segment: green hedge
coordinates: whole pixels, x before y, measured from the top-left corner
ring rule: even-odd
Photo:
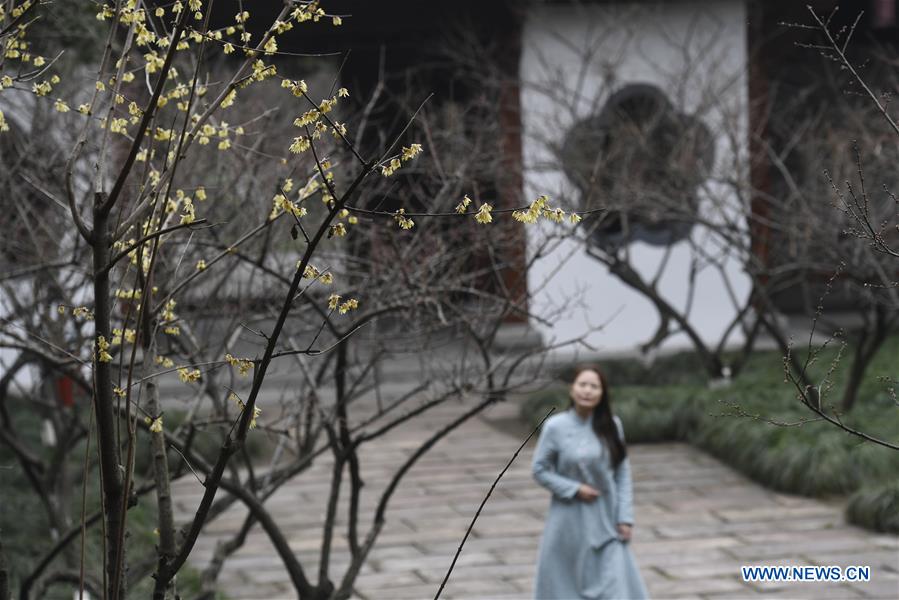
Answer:
[[[710,389],[704,385],[671,385],[655,386],[617,385],[613,390],[614,411],[624,421],[628,443],[685,441],[701,448],[766,486],[780,491],[818,497],[851,494],[847,514],[851,522],[877,531],[899,532],[899,452],[860,440],[827,423],[810,421],[814,415],[800,404],[781,374],[779,384],[772,383],[776,374],[753,369],[726,388]],[[888,394],[870,392],[843,421],[882,439],[899,440],[899,420],[896,408]],[[568,407],[567,386],[560,384],[528,397],[522,406],[522,417],[534,426],[552,406],[563,409]],[[746,414],[792,425],[778,426]]]
[[[895,482],[864,487],[851,496],[847,509],[847,514],[851,522],[855,523],[867,528],[894,533],[899,533],[899,482]]]

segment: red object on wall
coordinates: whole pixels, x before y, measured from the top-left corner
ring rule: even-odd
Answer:
[[[68,376],[63,376],[56,379],[57,396],[62,405],[66,407],[70,407],[74,406],[73,381]]]
[[[886,28],[896,26],[896,0],[875,0],[873,8],[874,8],[872,22],[873,28]]]

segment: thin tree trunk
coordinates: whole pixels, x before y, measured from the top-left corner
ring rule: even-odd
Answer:
[[[10,600],[9,589],[9,573],[8,566],[3,549],[2,542],[2,538],[0,538],[0,600]]]
[[[622,282],[641,293],[656,306],[661,319],[672,319],[678,324],[690,340],[707,373],[711,377],[721,377],[722,365],[720,356],[710,350],[701,337],[684,316],[665,300],[661,296],[650,284],[646,283],[630,264],[617,259],[610,262],[605,262],[611,272],[617,276]]]
[[[844,390],[842,398],[842,409],[846,412],[851,411],[857,400],[859,391],[864,379],[864,375],[871,361],[887,337],[887,325],[882,311],[878,309],[871,327],[863,331],[857,344],[849,374],[849,379]]]
[[[94,364],[95,388],[95,407],[97,426],[97,437],[100,460],[103,503],[105,515],[106,587],[108,600],[118,600],[118,595],[123,592],[120,579],[123,571],[118,565],[124,561],[121,530],[124,522],[123,505],[123,482],[119,452],[116,438],[112,375],[112,363],[99,361],[99,336],[103,336],[108,342],[111,338],[111,312],[109,275],[105,268],[109,260],[109,247],[108,216],[101,210],[94,210],[94,221],[93,266],[95,271],[94,290],[96,338],[93,343],[95,354]]]

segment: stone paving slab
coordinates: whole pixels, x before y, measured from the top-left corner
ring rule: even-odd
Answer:
[[[637,520],[633,549],[653,598],[899,598],[899,537],[878,535],[845,524],[840,504],[807,499],[766,490],[707,455],[685,444],[631,445]],[[504,404],[485,417],[469,421],[433,448],[410,472],[396,492],[387,512],[387,523],[356,584],[356,598],[363,600],[433,598],[476,508],[492,482],[523,439],[492,426],[489,421],[511,418],[518,408]],[[469,540],[441,598],[452,599],[531,598],[534,563],[549,495],[531,480],[530,469],[533,444],[525,448],[495,490]],[[316,574],[325,502],[331,471],[327,458],[279,491],[265,504],[277,521],[288,524],[288,540],[310,576]],[[296,598],[264,533],[255,529],[242,547],[227,563],[220,579],[221,589],[234,600]],[[372,443],[361,456],[365,485],[361,504],[361,531],[368,530],[376,501],[397,465],[432,431],[466,407],[443,407],[392,437]],[[740,578],[741,564],[787,565],[871,565],[871,583],[786,583],[746,584]],[[246,512],[236,506],[206,527],[191,558],[199,569],[211,555],[216,542],[237,530]],[[342,496],[330,576],[338,582],[349,559],[345,534],[347,499]],[[189,515],[203,493],[197,480],[184,480],[175,485],[175,501],[183,517]]]

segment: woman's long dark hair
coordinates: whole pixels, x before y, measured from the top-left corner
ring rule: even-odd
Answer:
[[[572,382],[584,371],[593,371],[598,374],[602,390],[602,394],[598,406],[594,409],[592,417],[592,425],[594,432],[610,453],[612,466],[616,469],[627,456],[626,447],[613,420],[610,392],[606,377],[596,365],[579,365],[575,370]],[[570,399],[572,407],[574,402]]]

